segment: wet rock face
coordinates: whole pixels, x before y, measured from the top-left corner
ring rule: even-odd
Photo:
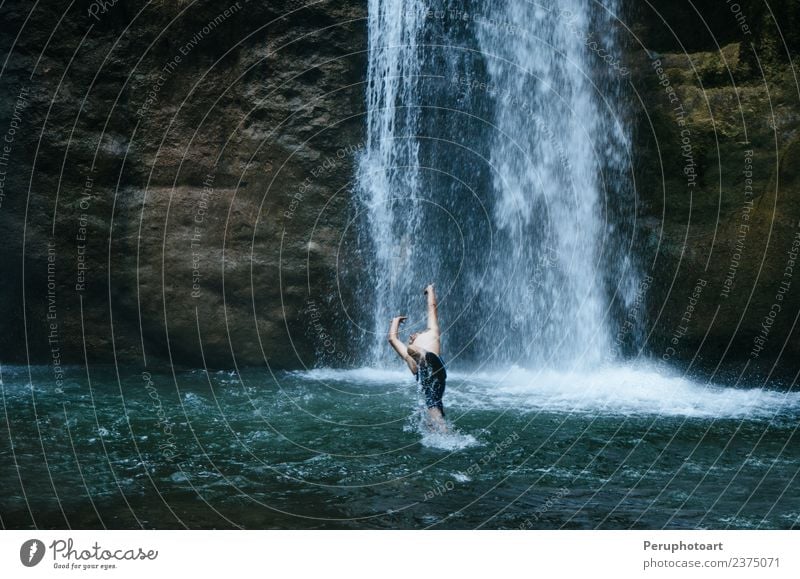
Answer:
[[[366,61],[366,2],[305,3],[292,1],[156,2],[113,0],[109,2],[79,1],[66,12],[63,4],[15,2],[4,5],[0,42],[9,59],[0,81],[5,97],[0,105],[0,136],[11,140],[4,154],[0,230],[2,246],[2,361],[62,362],[160,360],[195,366],[227,367],[268,362],[274,367],[301,367],[314,361],[314,339],[307,327],[309,303],[324,319],[329,290],[335,283],[337,249],[348,218],[352,169],[362,141]]]
[[[632,29],[643,44],[631,41],[632,79],[645,106],[638,107],[635,148],[637,189],[640,202],[638,251],[643,269],[654,279],[646,291],[648,350],[655,358],[680,368],[712,375],[719,367],[776,376],[775,372],[791,377],[797,371],[800,348],[795,325],[800,307],[800,253],[800,184],[796,169],[800,160],[800,89],[790,64],[800,52],[797,22],[800,16],[796,3],[772,3],[747,2],[694,2],[697,11],[687,2],[654,3],[659,12],[640,6],[631,14]]]

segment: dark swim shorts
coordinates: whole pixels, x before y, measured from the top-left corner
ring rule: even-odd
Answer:
[[[446,372],[444,365],[440,357],[428,351],[417,367],[417,380],[420,384],[427,408],[437,408],[444,414],[442,399],[445,390]]]

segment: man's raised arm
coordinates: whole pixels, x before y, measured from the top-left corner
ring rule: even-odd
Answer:
[[[438,315],[437,310],[437,303],[433,284],[429,284],[424,291],[427,298],[427,307],[428,329],[432,330],[438,333],[439,331]]]

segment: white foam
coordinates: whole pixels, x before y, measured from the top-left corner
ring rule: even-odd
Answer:
[[[407,371],[390,370],[378,368],[362,367],[364,368],[347,369],[318,368],[306,371],[302,371],[290,372],[290,374],[307,379],[325,382],[337,381],[373,384],[396,384],[405,382],[414,377]]]
[[[772,390],[755,387],[728,387],[712,384],[703,384],[664,369],[645,364],[600,367],[593,371],[560,372],[551,370],[530,370],[514,366],[489,372],[470,373],[449,371],[444,405],[462,410],[475,409],[517,409],[575,413],[638,414],[651,414],[671,416],[731,418],[762,418],[800,412],[800,393]],[[414,380],[407,372],[374,368],[342,370],[324,368],[292,374],[322,382],[335,381],[379,385],[395,385]]]
[[[592,372],[575,372],[535,371],[514,367],[499,372],[471,374],[450,372],[448,383],[451,404],[457,401],[481,408],[518,407],[548,411],[581,412],[604,412],[612,414],[654,414],[695,417],[762,417],[800,410],[800,394],[758,388],[730,387],[695,382],[688,378],[651,366],[642,364],[601,367]]]

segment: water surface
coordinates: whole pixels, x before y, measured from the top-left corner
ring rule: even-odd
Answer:
[[[69,368],[63,389],[55,389],[49,367],[3,367],[0,433],[0,517],[7,528],[494,528],[793,528],[800,516],[797,474],[800,467],[796,430],[800,413],[800,394],[776,390],[738,389],[699,384],[647,368],[617,367],[580,375],[510,369],[485,375],[451,371],[445,399],[451,434],[429,434],[418,423],[418,397],[410,373],[371,369],[312,371],[272,374],[267,371],[146,373],[131,367],[92,368],[90,384],[83,368]]]

